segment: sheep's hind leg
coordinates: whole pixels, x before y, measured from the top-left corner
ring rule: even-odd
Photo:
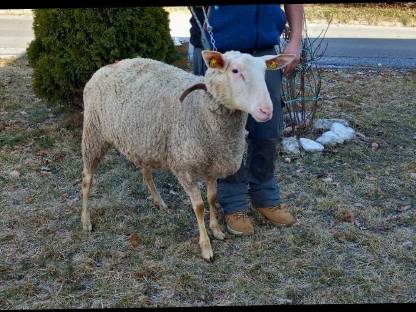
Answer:
[[[90,215],[88,207],[88,196],[90,191],[92,180],[92,173],[90,173],[84,168],[82,184],[82,205],[81,222],[83,231],[88,231],[89,233],[92,229],[92,227],[90,219]]]
[[[142,170],[142,174],[145,182],[152,197],[155,205],[156,206],[161,209],[164,210],[168,208],[167,206],[161,197],[155,186],[150,169],[144,168]]]
[[[83,231],[91,232],[92,228],[88,206],[88,197],[91,187],[93,175],[95,172],[100,162],[110,147],[111,146],[101,138],[100,134],[95,131],[93,131],[94,127],[88,127],[86,124],[83,131],[82,148],[82,154],[84,166],[82,176],[82,203],[81,222]]]
[[[206,177],[207,187],[207,196],[209,205],[210,213],[210,221],[209,226],[215,238],[220,239],[218,240],[223,240],[226,236],[221,230],[218,223],[217,214],[216,204],[217,188],[217,180],[209,177]]]
[[[213,261],[213,253],[210,241],[205,227],[204,218],[204,204],[201,195],[198,183],[189,183],[185,180],[178,177],[179,180],[191,200],[193,209],[195,213],[197,219],[200,237],[199,239],[199,243],[201,250],[201,254],[204,260],[211,262]]]

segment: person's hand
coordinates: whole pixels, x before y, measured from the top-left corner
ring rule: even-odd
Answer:
[[[293,73],[293,71],[300,61],[301,51],[301,46],[300,42],[298,42],[290,41],[285,48],[283,52],[285,54],[292,54],[296,55],[292,62],[282,69],[284,75],[289,76]]]

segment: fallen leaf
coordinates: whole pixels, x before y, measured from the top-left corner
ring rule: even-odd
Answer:
[[[352,223],[354,224],[355,222],[355,218],[351,211],[347,210],[343,210],[342,213],[343,220],[347,222]]]
[[[142,269],[141,269],[135,273],[137,279],[141,280],[142,279],[147,276],[147,272],[146,272]]]
[[[140,242],[140,236],[139,238],[138,234],[134,233],[130,235],[129,238],[128,238],[132,246],[133,247],[135,248],[139,246]]]
[[[24,201],[26,204],[30,204],[33,203],[34,199],[35,199],[34,196],[30,196],[32,195],[28,196],[24,199]]]
[[[47,150],[43,149],[38,150],[35,154],[37,156],[41,156],[41,157],[45,156],[49,155],[48,154]]]
[[[140,279],[150,278],[154,276],[155,276],[155,272],[151,271],[147,271],[143,269],[141,269],[135,273],[137,279],[142,280]]]

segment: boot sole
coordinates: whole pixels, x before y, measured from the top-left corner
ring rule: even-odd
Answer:
[[[227,225],[227,229],[231,234],[239,236],[248,235],[255,234],[253,233],[244,234],[243,232],[241,232],[234,230],[228,226],[228,223]]]
[[[270,224],[286,227],[291,227],[295,222],[296,224],[296,220],[294,220],[290,223],[282,223],[274,222],[266,217],[264,215],[260,214],[263,222],[265,224]]]

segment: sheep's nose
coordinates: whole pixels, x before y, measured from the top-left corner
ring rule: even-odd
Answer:
[[[268,108],[270,107],[262,107],[259,109],[261,113],[265,114],[266,116],[270,116],[272,113],[272,109],[273,111],[272,107]]]

